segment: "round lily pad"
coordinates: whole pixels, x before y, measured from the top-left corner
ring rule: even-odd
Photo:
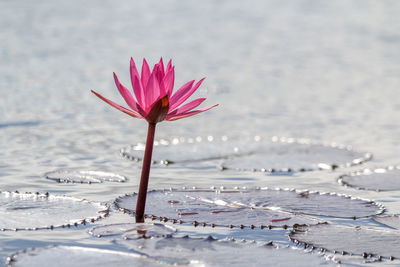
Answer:
[[[72,266],[76,267],[99,266],[111,266],[116,267],[121,266],[165,266],[165,265],[147,257],[136,253],[129,253],[103,249],[83,247],[73,246],[52,246],[50,247],[29,249],[15,254],[8,258],[8,262],[9,266],[47,266],[52,263],[58,267],[68,267]]]
[[[84,200],[71,197],[34,193],[0,192],[0,230],[26,230],[49,229],[56,227],[61,227],[81,224],[103,218],[108,215],[109,210],[107,206],[99,203]]]
[[[390,168],[380,168],[372,170],[368,169],[363,170],[354,172],[347,175],[343,175],[339,178],[338,182],[343,185],[352,187],[363,190],[386,191],[396,191],[400,190],[400,169],[398,168],[388,167]]]
[[[107,225],[97,226],[88,231],[89,233],[95,236],[100,237],[107,236],[120,235],[124,234],[124,237],[127,238],[132,239],[144,237],[146,238],[153,237],[160,237],[169,235],[175,233],[176,229],[168,225],[156,223],[138,223],[140,224],[132,223],[125,223],[121,224],[111,224]]]
[[[153,154],[154,163],[161,163],[166,164],[182,162],[190,162],[203,160],[224,159],[220,169],[228,169],[273,172],[282,172],[305,171],[319,169],[334,169],[338,167],[356,165],[368,160],[373,156],[369,153],[362,153],[353,151],[351,147],[333,143],[329,144],[323,144],[311,141],[307,139],[298,139],[281,137],[265,138],[258,136],[241,140],[227,137],[228,136],[216,137],[209,136],[207,137],[185,138],[175,138],[171,140],[162,140],[156,141]],[[142,160],[145,145],[142,142],[129,147],[121,149],[121,154],[126,158],[137,161]]]
[[[358,227],[351,227],[337,226],[325,224],[321,224],[319,225],[299,227],[290,233],[290,239],[298,243],[303,243],[307,245],[325,249],[331,251],[335,251],[346,254],[352,253],[353,254],[362,255],[366,257],[371,256],[380,256],[388,258],[400,258],[400,232],[395,230],[381,230]]]
[[[304,139],[284,138],[275,137],[271,139],[256,139],[254,146],[256,147],[249,155],[241,157],[232,157],[224,160],[221,165],[221,169],[233,169],[241,171],[258,171],[274,173],[279,172],[310,171],[312,170],[323,169],[333,170],[339,167],[346,167],[363,163],[373,156],[369,153],[363,153],[355,151],[348,146],[334,144],[323,144]]]
[[[207,238],[195,238],[183,237],[179,238],[171,237],[161,239],[147,239],[140,242],[133,240],[120,240],[116,241],[119,245],[123,245],[131,249],[142,252],[152,258],[156,259],[160,262],[170,265],[180,265],[211,266],[247,266],[250,262],[252,266],[264,266],[268,263],[268,266],[309,266],[330,265],[334,266],[332,262],[328,262],[321,255],[309,253],[305,253],[303,250],[286,247],[279,248],[271,243],[262,244],[243,241],[239,242],[232,240],[217,240],[211,237]]]
[[[284,227],[305,224],[315,224],[321,221],[307,216],[298,215],[279,210],[279,208],[266,209],[262,208],[251,207],[249,203],[242,201],[240,192],[245,194],[250,192],[236,190],[228,191],[229,190],[218,192],[214,190],[162,190],[162,191],[150,191],[147,196],[146,211],[147,217],[164,221],[170,220],[175,223],[180,223],[185,222],[192,223],[196,226],[210,226],[251,227],[270,227]],[[128,195],[118,198],[115,203],[118,208],[126,212],[133,213],[136,205],[137,194],[132,195]]]
[[[395,215],[393,216],[373,216],[373,219],[378,222],[382,224],[384,224],[395,229],[400,230],[400,217]]]
[[[233,156],[239,156],[250,152],[245,146],[235,142],[228,141],[228,137],[225,136],[219,137],[207,136],[209,137],[184,138],[182,137],[169,140],[162,139],[154,142],[154,148],[152,157],[155,163],[168,164],[182,162],[186,162],[217,159]],[[137,143],[137,144],[121,149],[121,155],[128,159],[137,161],[142,160],[144,152],[145,144],[141,143]]]
[[[211,189],[186,189],[178,190],[172,189],[170,190],[163,190],[149,191],[147,197],[146,212],[147,216],[154,219],[189,222],[196,224],[228,226],[248,226],[252,227],[275,226],[283,226],[301,224],[314,224],[321,221],[300,214],[306,214],[350,218],[354,218],[374,215],[382,212],[382,208],[373,202],[334,194],[322,194],[315,192],[298,192],[294,190],[270,189],[256,189],[252,190],[240,189],[225,189],[221,190]],[[115,205],[123,211],[134,213],[137,195],[133,194],[120,197],[115,201]]]
[[[57,171],[49,172],[44,175],[48,179],[56,181],[60,183],[89,183],[87,184],[96,183],[101,183],[106,181],[109,182],[125,182],[126,178],[120,175],[107,172],[97,171],[86,171],[80,170],[82,171],[74,170],[59,170]]]
[[[381,256],[368,255],[364,254],[365,255],[359,255],[343,253],[334,252],[329,253],[328,251],[324,250],[324,255],[326,259],[336,262],[341,266],[356,266],[361,267],[365,266],[372,267],[395,266],[399,266],[400,262],[397,260],[391,259],[387,259]]]

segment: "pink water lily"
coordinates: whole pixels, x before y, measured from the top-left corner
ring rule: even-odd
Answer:
[[[148,130],[146,143],[143,160],[143,164],[135,212],[136,222],[140,223],[144,222],[144,215],[147,192],[150,170],[154,139],[156,124],[164,120],[171,121],[180,119],[195,115],[215,107],[216,105],[201,109],[193,110],[203,102],[206,98],[198,98],[186,104],[182,105],[200,86],[204,78],[197,82],[193,80],[186,83],[182,86],[174,93],[173,92],[175,73],[170,59],[165,69],[162,59],[156,64],[151,72],[146,60],[144,59],[140,76],[134,61],[131,57],[130,68],[131,81],[135,98],[129,90],[123,85],[119,81],[114,72],[114,80],[119,91],[129,108],[126,108],[115,103],[92,90],[94,94],[107,103],[125,113],[133,117],[148,120]]]
[[[130,109],[123,107],[104,97],[98,93],[92,90],[94,94],[112,106],[129,115],[136,118],[144,118],[150,123],[157,123],[165,120],[172,121],[192,116],[210,109],[218,105],[196,110],[192,110],[199,106],[206,98],[200,98],[193,100],[186,104],[182,105],[200,86],[204,78],[197,82],[193,80],[186,83],[182,86],[174,93],[173,92],[175,73],[170,59],[165,69],[162,59],[156,64],[151,73],[147,62],[144,58],[140,76],[133,59],[131,57],[130,66],[130,74],[133,91],[136,99],[126,87],[120,83],[114,72],[114,78],[116,86]]]

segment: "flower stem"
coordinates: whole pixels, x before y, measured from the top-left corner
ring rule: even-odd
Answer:
[[[136,223],[144,223],[144,215],[146,200],[148,184],[151,164],[152,160],[152,154],[156,124],[157,123],[149,123],[146,143],[143,161],[142,171],[141,176],[138,194],[137,201],[136,210],[135,215],[136,213]]]

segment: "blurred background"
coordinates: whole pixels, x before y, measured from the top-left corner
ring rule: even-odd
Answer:
[[[317,138],[355,144],[366,149],[384,146],[385,153],[398,152],[397,139],[400,135],[399,122],[400,102],[398,95],[400,80],[400,21],[399,17],[400,5],[397,1],[266,1],[204,1],[200,3],[196,1],[86,1],[82,3],[77,1],[4,1],[0,2],[0,39],[0,88],[2,95],[0,102],[0,122],[3,133],[10,126],[35,126],[46,123],[50,134],[60,135],[60,129],[54,132],[55,125],[72,130],[97,121],[119,130],[121,126],[129,132],[143,131],[145,123],[133,120],[100,102],[89,91],[94,89],[119,103],[123,101],[113,84],[112,71],[116,72],[125,86],[130,86],[129,71],[129,60],[132,56],[140,66],[143,57],[147,58],[150,64],[155,64],[161,56],[166,60],[172,59],[176,66],[176,87],[191,79],[207,78],[197,96],[208,97],[207,104],[220,103],[218,108],[194,118],[160,125],[163,134],[184,132],[196,125],[196,132],[253,132]]]
[[[1,0],[0,8],[0,190],[45,191],[75,195],[95,200],[110,201],[116,196],[136,190],[140,166],[132,167],[132,163],[119,157],[119,148],[145,140],[146,121],[134,119],[108,106],[89,92],[93,89],[120,104],[124,103],[114,84],[112,73],[116,73],[124,85],[130,88],[129,61],[132,56],[140,67],[144,56],[152,66],[162,57],[166,61],[172,59],[175,66],[175,89],[189,80],[207,78],[194,97],[208,97],[203,107],[219,103],[218,107],[191,118],[159,124],[156,139],[173,136],[220,135],[238,136],[247,135],[306,137],[321,141],[334,141],[354,146],[357,150],[372,152],[375,156],[371,166],[383,166],[400,163],[400,2],[395,0],[325,1],[300,0],[296,1],[253,0],[247,1],[174,1],[110,1],[106,0],[68,1],[21,1]],[[121,186],[88,187],[60,186],[43,178],[43,173],[60,168],[75,168],[110,171],[126,175],[130,178],[129,190]],[[187,184],[209,184],[208,180],[196,180],[184,170],[154,170],[152,187]],[[281,183],[276,179],[274,185],[286,184],[318,188],[317,181],[297,184],[287,180]],[[207,177],[225,175],[217,172],[207,173]],[[269,182],[257,180],[257,185],[265,185]],[[334,186],[331,190],[341,190]]]

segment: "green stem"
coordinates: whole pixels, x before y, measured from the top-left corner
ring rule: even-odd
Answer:
[[[148,184],[151,164],[152,160],[152,154],[156,124],[157,123],[149,123],[146,143],[143,161],[142,171],[141,176],[138,194],[137,201],[136,210],[135,215],[136,213],[136,223],[144,223],[144,215],[146,200]]]

